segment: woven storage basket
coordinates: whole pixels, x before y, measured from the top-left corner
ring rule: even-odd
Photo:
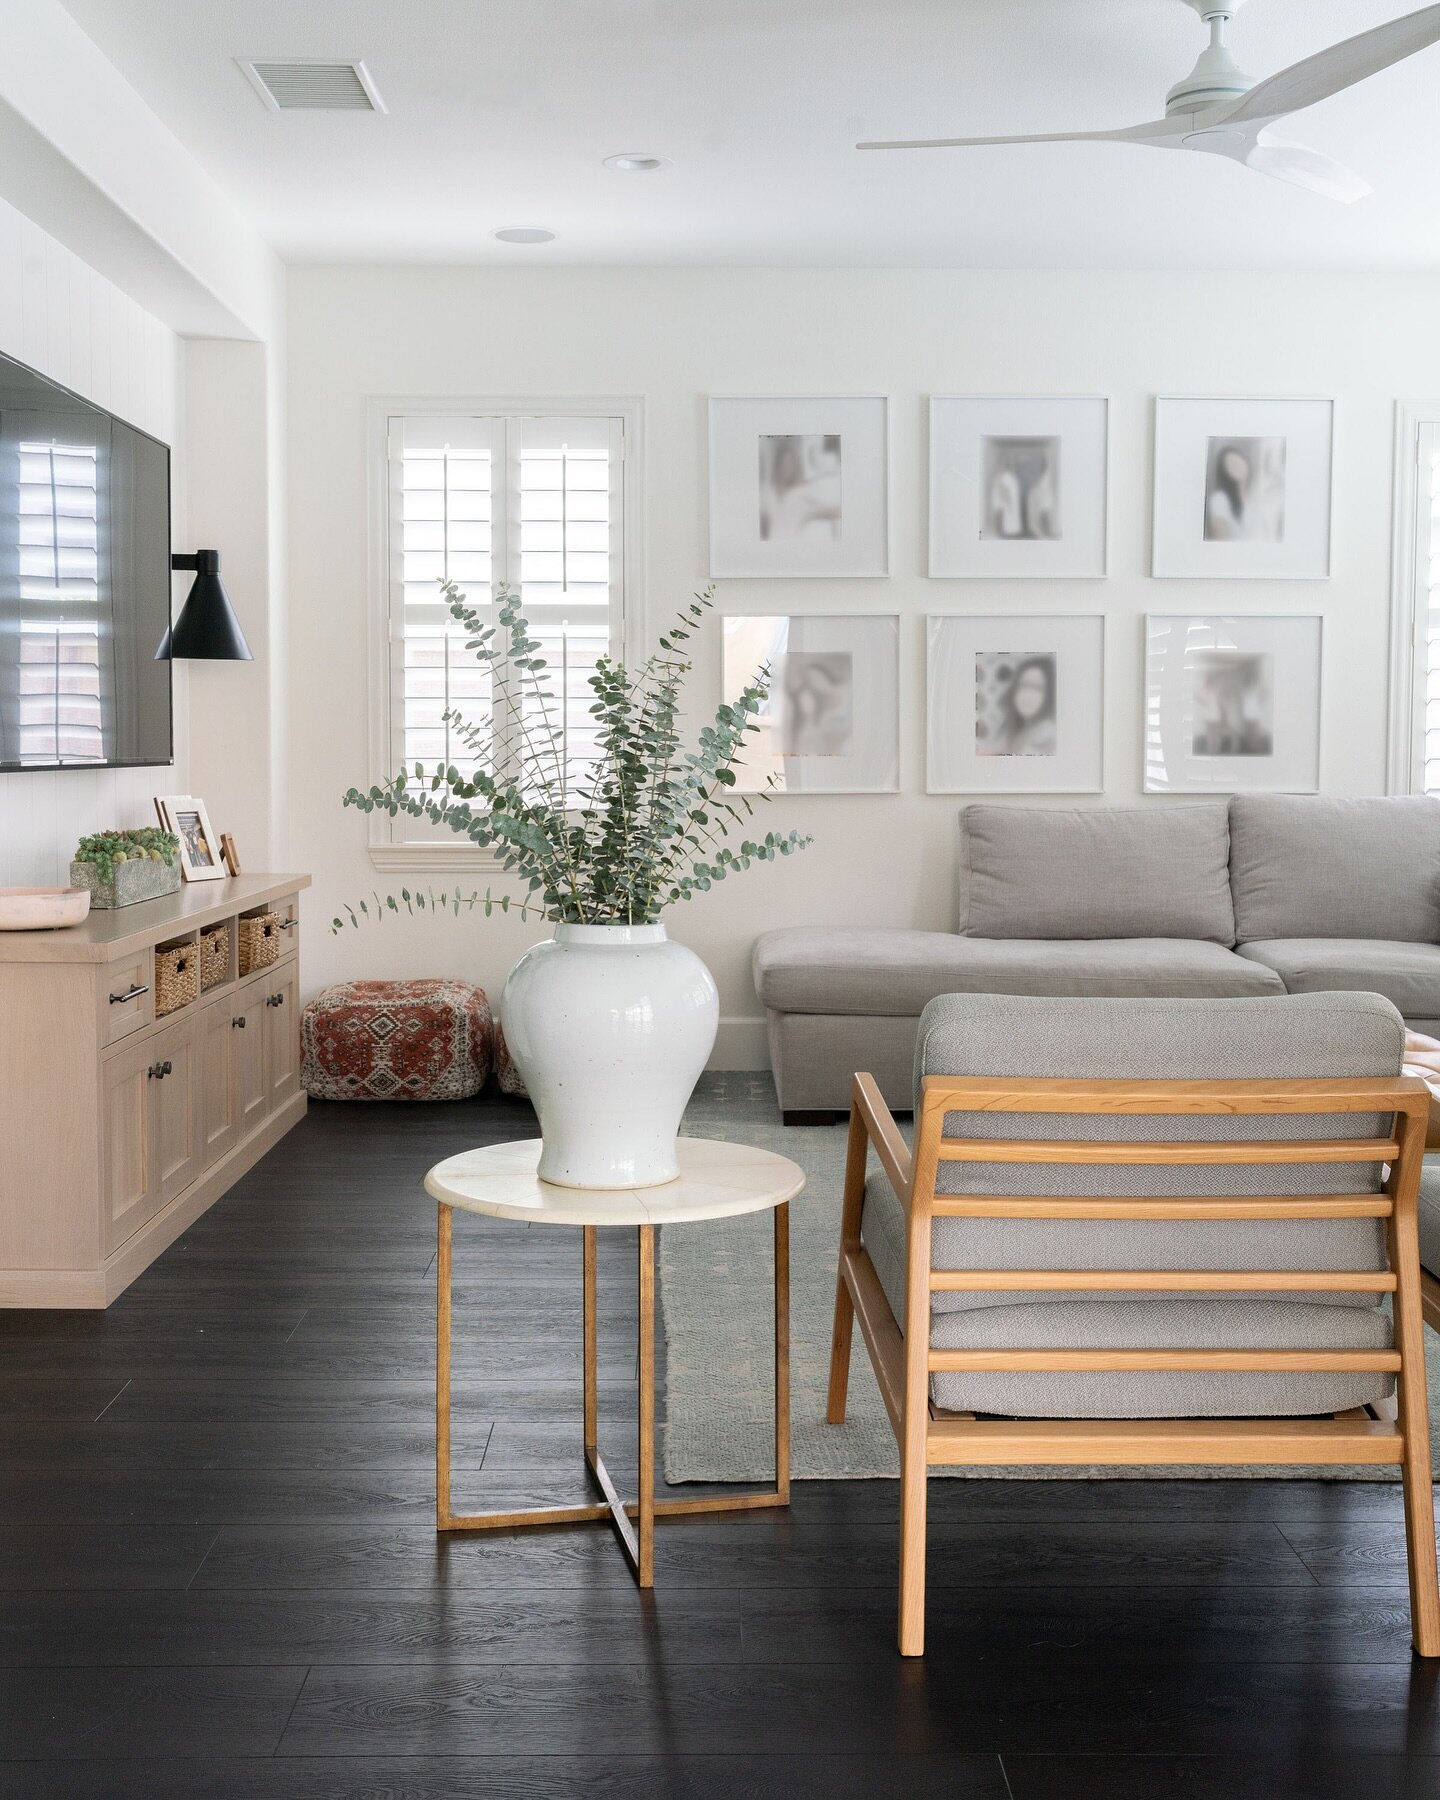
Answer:
[[[157,1017],[162,1017],[196,1000],[198,993],[197,948],[193,945],[186,944],[168,948],[157,948],[155,952],[155,1012]]]
[[[200,986],[202,992],[221,984],[227,979],[229,970],[229,935],[227,926],[222,925],[200,934]]]
[[[239,947],[239,974],[243,976],[272,964],[278,959],[280,948],[280,919],[277,913],[267,912],[238,919]]]

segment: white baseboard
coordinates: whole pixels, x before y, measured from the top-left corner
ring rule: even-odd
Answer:
[[[707,1065],[710,1070],[764,1070],[770,1067],[766,1023],[763,1018],[721,1017],[715,1046]]]

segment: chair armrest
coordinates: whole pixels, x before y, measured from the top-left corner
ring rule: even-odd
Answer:
[[[856,1073],[852,1085],[852,1113],[860,1119],[869,1142],[873,1146],[897,1196],[908,1211],[912,1171],[912,1156],[872,1076],[867,1073]]]

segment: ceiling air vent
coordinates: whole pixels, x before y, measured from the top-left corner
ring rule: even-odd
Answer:
[[[365,111],[384,112],[385,108],[365,63],[299,59],[279,60],[255,59],[238,63],[269,110]]]

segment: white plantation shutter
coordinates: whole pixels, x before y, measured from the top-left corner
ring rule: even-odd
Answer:
[[[18,728],[20,761],[103,761],[98,570],[98,466],[96,446],[24,440],[18,444],[19,514],[18,575],[20,650]]]
[[[452,764],[468,776],[474,758],[443,715],[453,707],[483,730],[494,716],[501,749],[518,741],[516,724],[507,706],[504,669],[492,679],[465,647],[465,636],[439,595],[438,580],[452,579],[482,615],[502,581],[521,592],[533,635],[543,643],[554,700],[549,720],[561,735],[569,785],[577,797],[595,746],[587,676],[605,651],[619,652],[623,625],[622,562],[623,420],[606,416],[393,416],[387,435],[390,738],[393,766]],[[455,841],[418,820],[390,820],[390,842]],[[539,703],[527,702],[523,726],[538,729]]]

